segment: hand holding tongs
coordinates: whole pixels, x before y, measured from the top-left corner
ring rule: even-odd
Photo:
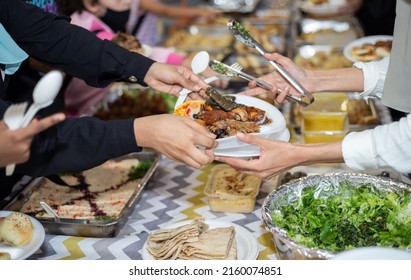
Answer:
[[[227,24],[228,27],[236,38],[238,40],[249,47],[254,48],[261,54],[263,55],[267,53],[267,51],[248,33],[247,29],[238,22],[234,20],[230,20]],[[297,81],[280,65],[273,61],[268,60],[280,74],[295,88],[304,96],[308,97],[309,103],[303,103],[299,103],[306,106],[314,102],[314,97]]]
[[[239,77],[249,81],[255,81],[257,84],[259,86],[270,91],[271,91],[273,87],[272,85],[267,83],[260,79],[258,79],[241,71],[236,68],[232,67],[221,62],[216,60],[211,60],[209,63],[210,67],[216,72],[230,77]],[[287,94],[286,98],[287,100],[296,102],[303,106],[307,106],[313,102],[306,103],[301,97],[290,95],[292,94]]]

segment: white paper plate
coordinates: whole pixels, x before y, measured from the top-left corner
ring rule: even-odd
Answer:
[[[33,235],[32,239],[29,243],[24,246],[18,247],[12,247],[8,245],[7,246],[4,242],[0,242],[0,252],[5,252],[10,254],[12,260],[21,260],[27,258],[33,254],[39,249],[43,242],[45,238],[45,231],[43,225],[35,219],[29,216],[29,217],[33,224]],[[5,217],[12,213],[12,211],[0,211],[0,217]]]
[[[353,62],[358,62],[359,60],[355,59],[357,58],[352,57],[350,53],[352,48],[357,46],[361,46],[366,43],[374,44],[378,41],[380,40],[384,41],[393,40],[393,36],[387,35],[375,35],[373,36],[369,36],[360,38],[351,42],[344,47],[343,53],[345,57],[349,60]]]
[[[329,15],[333,15],[337,13],[338,13],[339,9],[342,7],[346,4],[346,0],[330,0],[328,1],[330,2],[319,5],[315,5],[310,2],[310,1],[306,0],[302,0],[301,2],[300,0],[300,9],[305,12],[309,14],[326,16]]]
[[[210,220],[204,222],[211,228],[225,227],[234,226],[236,233],[235,237],[237,242],[238,250],[237,254],[238,260],[255,260],[258,256],[259,252],[258,248],[258,244],[255,237],[249,231],[242,227],[236,224],[226,222]],[[148,252],[147,247],[147,243],[145,243],[142,250],[142,260],[154,260],[154,257]],[[182,226],[188,224],[192,222],[192,220],[188,220],[169,225],[163,228],[166,229],[170,229]]]
[[[235,102],[249,106],[255,107],[265,111],[266,112],[266,116],[272,120],[272,123],[265,125],[261,125],[259,133],[254,133],[252,134],[261,137],[268,137],[269,134],[279,132],[286,128],[286,122],[284,117],[282,113],[273,105],[261,99],[255,97],[238,94],[230,95],[236,97]],[[225,138],[217,139],[218,145],[218,150],[225,149],[234,148],[238,148],[246,144],[238,140],[236,136],[231,136]]]
[[[260,155],[260,151],[259,147],[245,143],[245,145],[237,148],[222,149],[218,150],[214,150],[214,154],[217,156],[229,157],[244,158],[256,157]],[[290,133],[288,129],[286,127],[284,130],[278,133],[274,134],[270,137],[269,138],[274,140],[289,141],[290,137]]]

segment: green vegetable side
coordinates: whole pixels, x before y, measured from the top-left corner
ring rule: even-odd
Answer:
[[[142,160],[136,165],[132,166],[132,167],[128,175],[131,180],[135,180],[144,177],[144,176],[147,172],[153,163],[153,161],[151,160]]]
[[[356,187],[344,181],[337,186],[331,186],[336,189],[331,191],[332,195],[328,196],[319,195],[318,186],[303,187],[301,196],[295,201],[272,211],[272,220],[278,227],[287,231],[288,237],[294,241],[306,246],[328,250],[336,253],[345,250],[357,247],[372,246],[395,247],[403,249],[411,246],[411,209],[410,192],[406,190],[401,190],[397,192],[384,192],[371,184],[367,184]]]

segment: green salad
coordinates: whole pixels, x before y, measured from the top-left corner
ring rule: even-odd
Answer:
[[[343,180],[330,192],[328,186],[327,192],[332,195],[321,195],[321,189],[316,186],[303,187],[300,197],[292,202],[273,210],[271,214],[273,222],[280,228],[286,230],[288,237],[294,241],[306,246],[337,252],[357,247],[372,246],[395,247],[403,249],[411,246],[411,196],[408,190],[400,190],[396,192],[388,191],[383,191],[372,184],[364,184],[357,187]]]

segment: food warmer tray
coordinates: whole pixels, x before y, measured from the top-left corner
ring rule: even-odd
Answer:
[[[364,114],[361,118],[367,118],[374,121],[369,123],[359,124],[362,122],[356,123],[350,118],[350,113],[349,116],[349,120],[348,131],[350,132],[357,131],[361,131],[374,128],[382,123],[380,116],[377,109],[377,105],[375,104],[374,100],[370,99],[368,101],[369,110],[368,114]],[[297,134],[301,134],[301,118],[298,105],[294,103],[289,103],[283,111],[287,116],[287,120],[290,126]],[[352,101],[357,101],[355,100],[366,102],[357,95],[359,93],[351,92],[347,94],[349,95],[349,102]],[[353,105],[356,106],[355,102]]]
[[[148,182],[153,175],[160,164],[161,158],[161,154],[154,151],[144,150],[139,153],[133,153],[114,159],[119,161],[125,159],[151,160],[153,163],[136,187],[134,192],[117,218],[109,220],[92,220],[70,219],[61,219],[57,221],[52,218],[35,217],[44,227],[47,234],[75,236],[92,237],[115,237],[126,222],[128,217],[134,209],[135,206]],[[41,177],[35,179],[19,194],[7,205],[5,206],[4,210],[19,211],[22,207],[25,201],[27,201],[33,191],[40,186],[45,177]]]
[[[345,17],[331,20],[329,19],[321,19],[303,18],[299,21],[292,24],[291,28],[292,28],[291,32],[293,41],[297,44],[303,44],[326,45],[331,43],[333,46],[342,48],[353,40],[364,36],[363,30],[357,19],[353,17]]]

